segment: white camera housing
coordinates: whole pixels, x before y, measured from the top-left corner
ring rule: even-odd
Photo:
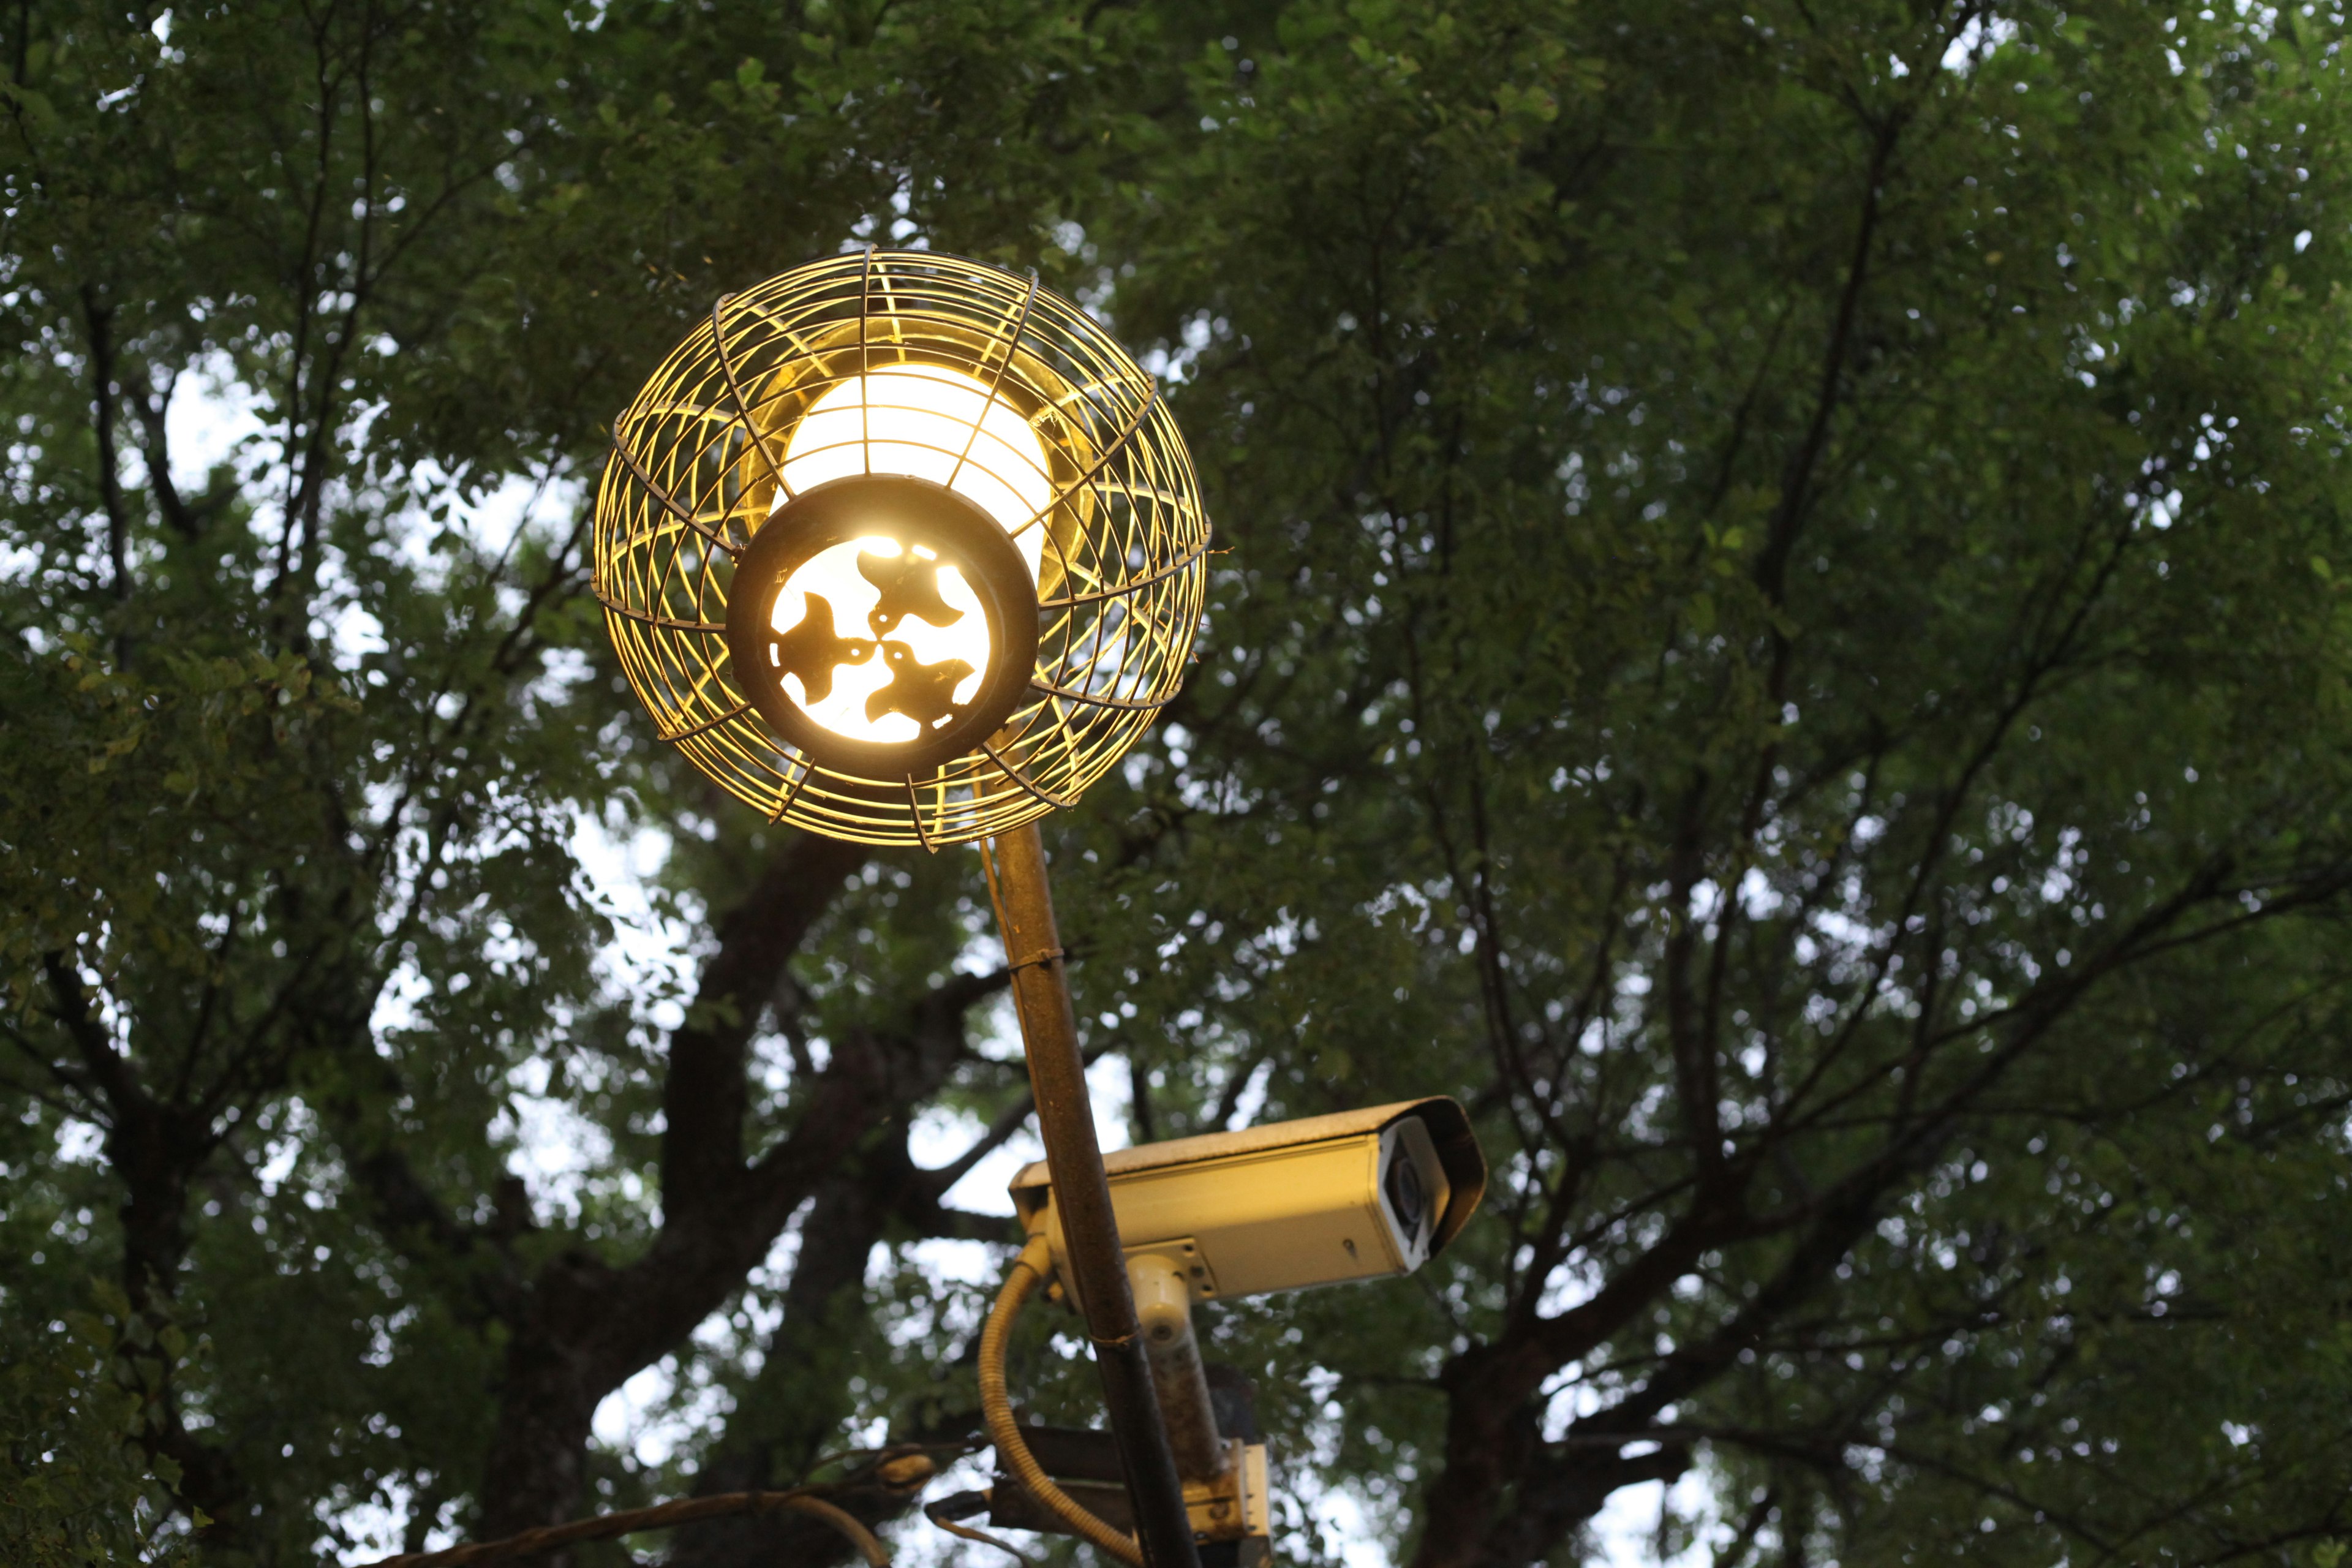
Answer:
[[[1192,1301],[1222,1300],[1410,1273],[1458,1235],[1481,1199],[1487,1173],[1464,1108],[1449,1097],[1433,1098],[1133,1147],[1104,1155],[1118,1233],[1128,1258],[1161,1257],[1185,1280]],[[1046,1237],[1062,1280],[1072,1278],[1045,1163],[1026,1165],[1010,1184],[1011,1195],[1027,1235]]]

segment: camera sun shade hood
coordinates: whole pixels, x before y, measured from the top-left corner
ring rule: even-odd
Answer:
[[[1104,1154],[1106,1174],[1113,1178],[1187,1164],[1380,1132],[1410,1116],[1420,1119],[1430,1135],[1449,1185],[1447,1207],[1435,1220],[1428,1254],[1434,1257],[1465,1226],[1481,1201],[1488,1172],[1465,1110],[1451,1097],[1435,1096],[1327,1115],[1151,1143]],[[1048,1201],[1051,1182],[1045,1161],[1024,1166],[1008,1186],[1018,1215],[1027,1229]]]

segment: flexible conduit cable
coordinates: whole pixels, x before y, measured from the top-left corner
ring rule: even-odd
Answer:
[[[1011,1269],[982,1331],[979,1349],[978,1380],[983,1415],[990,1437],[1014,1477],[1040,1503],[1078,1534],[1130,1568],[1142,1568],[1143,1559],[1139,1544],[1081,1506],[1049,1478],[1033,1456],[1013,1416],[1008,1396],[1005,1371],[1008,1341],[1013,1323],[1050,1265],[1050,1246],[1042,1235],[1030,1239]]]

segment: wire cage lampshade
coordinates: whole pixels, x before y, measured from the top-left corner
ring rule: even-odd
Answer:
[[[1202,610],[1209,531],[1187,452],[1152,378],[1085,311],[1026,277],[940,253],[871,250],[817,261],[719,300],[617,417],[594,512],[593,584],[625,675],[667,739],[713,781],[771,818],[856,842],[940,846],[1001,833],[1071,803],[1120,758],[1177,691]]]

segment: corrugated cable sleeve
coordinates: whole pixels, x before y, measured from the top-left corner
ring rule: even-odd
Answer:
[[[1077,1534],[1131,1568],[1142,1568],[1143,1557],[1138,1543],[1082,1507],[1046,1475],[1032,1454],[1012,1413],[1004,1372],[1011,1328],[1050,1266],[1051,1248],[1043,1236],[1031,1238],[1010,1271],[982,1331],[979,1349],[978,1382],[985,1425],[1001,1459],[1024,1488]]]

